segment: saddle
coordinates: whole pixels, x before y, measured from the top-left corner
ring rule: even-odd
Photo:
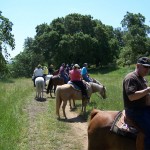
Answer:
[[[136,149],[139,150],[144,150],[144,135],[141,129],[129,118],[125,115],[125,110],[121,111],[117,114],[117,115],[110,129],[110,131],[117,134],[122,136],[131,138],[136,139]]]
[[[69,84],[75,89],[81,91],[81,88],[72,82],[70,81],[69,80],[67,84]],[[87,82],[83,81],[83,82],[86,86],[87,91],[89,87],[89,84]]]
[[[126,117],[124,109],[123,111],[120,111],[117,115],[110,129],[110,131],[111,131],[119,135],[126,136],[132,138],[136,138],[138,133],[139,133],[139,131],[138,127],[136,127],[134,123],[130,119]]]

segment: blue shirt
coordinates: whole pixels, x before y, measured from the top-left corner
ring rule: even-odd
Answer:
[[[87,68],[85,67],[83,67],[81,71],[81,75],[86,75],[87,73]]]

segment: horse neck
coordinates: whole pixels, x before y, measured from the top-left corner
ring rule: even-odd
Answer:
[[[91,83],[92,91],[92,93],[99,92],[101,92],[103,87],[103,86],[95,83]]]

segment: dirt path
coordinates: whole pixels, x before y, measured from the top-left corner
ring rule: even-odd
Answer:
[[[29,117],[29,138],[30,144],[29,142],[30,148],[31,150],[35,150],[39,149],[40,150],[40,148],[37,148],[37,145],[41,145],[40,137],[41,131],[39,131],[38,126],[39,122],[37,122],[37,115],[42,114],[43,114],[43,117],[48,108],[47,109],[49,99],[46,99],[48,100],[42,102],[42,103],[35,100],[32,100],[31,103],[29,103],[26,109],[27,112]],[[75,137],[71,137],[74,138],[78,141],[83,145],[83,149],[81,150],[87,150],[87,126],[88,128],[87,122],[85,122],[83,118],[76,113],[71,111],[70,110],[69,106],[67,105],[66,109],[66,113],[69,121],[65,122],[70,126],[71,126],[72,130],[74,133],[71,135]],[[48,140],[44,142],[47,144],[50,144]],[[44,95],[44,97],[47,97],[47,95]]]
[[[88,127],[87,122],[85,122],[83,118],[76,113],[71,111],[70,110],[69,106],[67,105],[66,109],[66,113],[68,118],[73,118],[69,120],[72,120],[71,126],[73,131],[74,131],[75,134],[77,139],[79,139],[79,141],[83,141],[82,145],[84,146],[83,149],[83,150],[87,150],[88,141],[87,136],[87,129]]]

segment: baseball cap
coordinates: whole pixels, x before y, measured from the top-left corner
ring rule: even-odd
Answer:
[[[144,66],[149,66],[150,68],[150,59],[147,57],[140,57],[137,62],[137,64],[142,64]]]

